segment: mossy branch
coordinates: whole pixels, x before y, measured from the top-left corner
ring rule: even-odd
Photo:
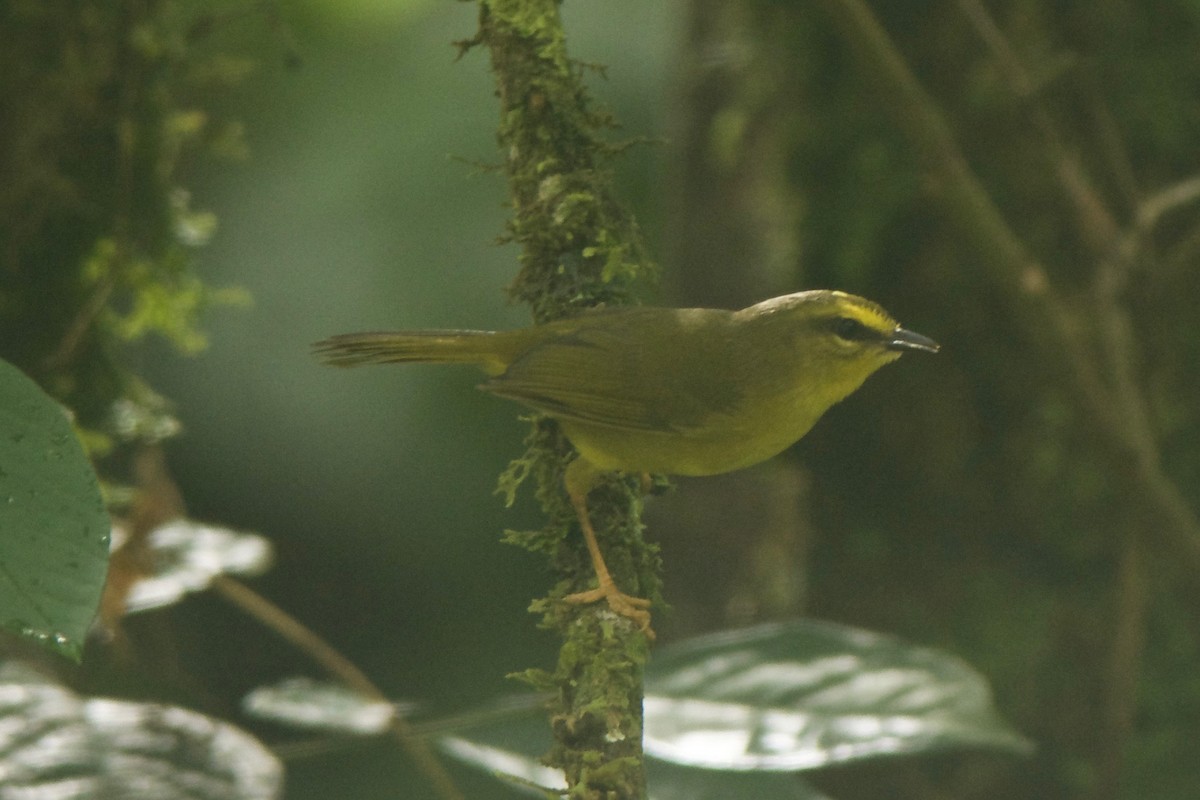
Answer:
[[[535,321],[543,322],[596,305],[631,303],[634,285],[655,274],[644,255],[635,222],[613,197],[611,174],[605,163],[615,148],[601,138],[613,120],[592,105],[581,79],[586,67],[569,59],[557,0],[480,0],[479,31],[461,50],[483,45],[489,51],[500,103],[499,144],[504,155],[513,213],[507,237],[521,246],[520,271],[509,288],[513,299],[530,304]],[[546,762],[565,771],[571,798],[636,798],[646,795],[642,753],[642,669],[647,653],[647,640],[632,622],[614,618],[601,604],[583,607],[562,603],[562,596],[588,587],[594,575],[580,536],[571,530],[576,518],[563,490],[562,475],[574,452],[551,420],[535,418],[526,455],[506,475],[505,493],[527,475],[537,480],[536,494],[549,519],[543,530],[508,535],[507,539],[533,552],[547,553],[559,579],[548,597],[534,603],[533,610],[544,612],[544,623],[565,637],[554,671],[529,670],[520,677],[554,694],[549,714],[556,743]],[[591,495],[592,519],[613,575],[624,590],[656,598],[659,584],[657,550],[643,540],[639,498],[631,481],[615,480]]]

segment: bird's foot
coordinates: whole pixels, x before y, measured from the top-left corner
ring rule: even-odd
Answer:
[[[650,600],[626,594],[620,591],[612,581],[602,582],[597,588],[568,595],[562,599],[566,602],[577,604],[587,604],[605,600],[612,611],[637,623],[640,630],[652,641],[656,637],[650,626],[651,616],[647,609],[652,605]]]

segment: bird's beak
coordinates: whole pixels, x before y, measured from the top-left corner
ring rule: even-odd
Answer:
[[[935,341],[918,333],[897,327],[885,343],[886,349],[896,351],[912,350],[933,353],[939,352],[940,346]]]

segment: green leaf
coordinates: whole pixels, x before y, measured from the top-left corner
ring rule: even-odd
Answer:
[[[753,798],[757,800],[829,800],[829,798],[799,776],[767,772],[740,773],[687,767],[647,757],[647,780],[651,800],[729,800],[733,798]]]
[[[283,770],[279,761],[254,737],[224,722],[180,707],[78,696],[19,663],[9,662],[0,666],[0,772],[4,798],[44,798],[48,800],[79,798],[123,798],[127,800],[275,800],[281,795]]]
[[[487,771],[532,796],[557,797],[566,785],[562,773],[542,765],[539,758],[551,748],[551,736],[543,711],[544,699],[539,696],[514,697],[492,710],[458,720],[457,733],[438,739],[442,750],[458,760]],[[732,798],[753,798],[757,800],[828,800],[825,796],[796,776],[773,773],[737,773],[693,768],[646,758],[649,800],[728,800]]]
[[[204,524],[185,518],[176,518],[153,530],[146,539],[146,551],[153,564],[153,572],[136,581],[126,596],[125,611],[129,614],[165,607],[179,602],[189,594],[206,590],[214,578],[223,575],[253,576],[263,573],[270,567],[273,557],[271,543],[262,536]]]
[[[781,774],[849,762],[969,747],[1028,754],[1033,745],[999,718],[984,678],[954,656],[887,636],[830,623],[796,620],[711,635],[657,649],[646,669],[644,736],[649,790],[653,800],[753,797],[768,800],[819,800],[823,796],[793,775]],[[539,759],[552,745],[539,697],[511,699],[501,706],[452,721],[453,735],[443,735],[438,743],[449,755],[527,788],[542,787],[541,797],[563,787],[562,774],[544,767]]]
[[[270,686],[256,688],[243,698],[242,709],[249,716],[298,728],[363,736],[374,735],[386,731],[397,711],[396,706],[391,703],[370,699],[351,689],[340,685],[315,681],[304,677],[293,677]]]
[[[456,734],[438,737],[437,744],[447,755],[471,766],[490,772],[494,776],[535,796],[557,795],[566,787],[562,771],[545,766],[539,759],[549,751],[552,743],[549,729],[542,710],[543,704],[531,696],[504,699],[497,710],[483,710],[474,715],[456,720]]]
[[[106,575],[109,547],[110,524],[95,475],[62,408],[14,366],[0,360],[0,625],[35,639],[78,661],[82,645],[97,608]]]
[[[960,748],[986,748],[1027,755],[1033,745],[1005,723],[994,707],[986,680],[966,664],[950,654],[908,644],[896,638],[829,623],[796,620],[707,636],[658,650],[646,668],[645,752],[676,764],[724,770],[795,771],[860,760]]]

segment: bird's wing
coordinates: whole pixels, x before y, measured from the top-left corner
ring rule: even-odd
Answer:
[[[669,352],[645,346],[647,341],[662,341],[661,318],[650,336],[641,327],[643,320],[631,313],[622,325],[584,326],[538,343],[516,359],[505,373],[479,387],[496,395],[513,399],[554,417],[634,431],[672,432],[687,435],[713,416],[729,412],[737,400],[735,384],[727,380],[713,380],[711,353],[707,358],[679,338],[670,340]],[[686,339],[688,333],[682,329],[678,335]]]

